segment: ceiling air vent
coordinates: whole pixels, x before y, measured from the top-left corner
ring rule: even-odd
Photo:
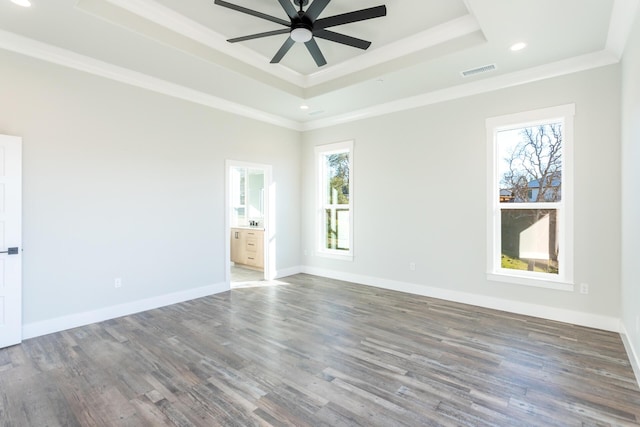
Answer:
[[[471,69],[460,72],[463,77],[467,77],[478,74],[496,70],[496,65],[494,64],[491,64]]]

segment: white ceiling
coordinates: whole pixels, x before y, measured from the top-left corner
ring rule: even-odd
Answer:
[[[291,128],[307,129],[377,114],[617,62],[639,2],[634,0],[332,0],[319,18],[385,4],[388,16],[331,28],[338,32],[373,42],[367,52],[318,38],[317,42],[329,64],[319,69],[303,45],[295,45],[278,65],[268,63],[288,35],[282,35],[231,44],[225,39],[282,28],[277,24],[213,4],[213,0],[31,0],[32,8],[21,8],[8,0],[0,0],[0,48],[6,49]],[[287,20],[277,0],[227,0],[232,3]],[[461,71],[495,63],[497,70],[463,78]],[[508,47],[521,40],[528,44],[524,50],[512,53]]]

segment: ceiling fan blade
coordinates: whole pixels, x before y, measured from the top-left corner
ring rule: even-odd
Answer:
[[[278,0],[280,4],[290,18],[294,19],[293,18],[298,16],[297,10],[296,9],[293,5],[290,0]]]
[[[356,11],[319,19],[314,22],[314,29],[322,29],[334,26],[371,19],[379,17],[386,16],[386,6],[383,5],[375,7],[369,8]]]
[[[295,41],[289,37],[288,37],[275,55],[270,62],[271,63],[279,63],[284,56],[290,49],[295,43]]]
[[[346,45],[365,50],[372,44],[368,41],[327,30],[323,29],[319,30],[314,30],[313,32],[314,36],[320,38],[328,40]]]
[[[290,27],[291,23],[288,21],[250,9],[244,7],[229,3],[223,0],[214,0],[214,4],[218,5],[244,13],[260,18],[276,23]]]
[[[331,0],[313,0],[311,4],[308,8],[305,14],[312,22],[315,21],[322,12],[326,7]]]
[[[327,64],[326,60],[323,55],[316,41],[312,37],[312,39],[304,43],[316,63],[318,67],[320,67]]]
[[[265,37],[271,36],[275,35],[286,34],[290,32],[289,27],[284,29],[277,30],[266,32],[261,33],[228,39],[227,41],[232,43],[255,39]]]

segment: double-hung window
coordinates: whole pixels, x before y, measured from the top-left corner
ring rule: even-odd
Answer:
[[[353,141],[340,143],[318,146],[315,150],[317,170],[317,254],[327,256],[333,256],[351,260],[353,252]]]
[[[572,157],[574,104],[487,119],[488,154],[490,170],[488,184],[488,279],[565,290],[573,290],[573,189]]]

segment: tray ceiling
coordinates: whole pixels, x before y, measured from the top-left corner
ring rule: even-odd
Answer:
[[[229,38],[282,28],[277,24],[215,5],[212,0],[32,0],[32,8],[21,8],[6,0],[0,0],[0,48],[89,71],[102,67],[100,74],[133,84],[148,77],[147,88],[169,93],[183,91],[181,97],[250,116],[261,116],[268,122],[280,118],[291,127],[312,127],[316,124],[355,117],[414,103],[416,99],[445,99],[469,87],[471,92],[481,90],[482,82],[491,89],[501,77],[505,85],[535,79],[535,75],[551,74],[603,65],[619,61],[619,46],[624,43],[624,25],[636,12],[637,0],[562,0],[367,0],[332,0],[320,17],[325,17],[383,4],[387,6],[387,16],[332,28],[337,32],[371,41],[371,47],[365,51],[319,39],[318,43],[329,64],[319,69],[303,45],[295,45],[279,64],[268,63],[287,36],[282,35],[232,44],[225,41]],[[285,19],[286,15],[276,0],[229,0],[232,3]],[[494,71],[463,78],[461,71],[494,64]],[[519,52],[511,52],[509,47],[520,40],[528,46]]]

